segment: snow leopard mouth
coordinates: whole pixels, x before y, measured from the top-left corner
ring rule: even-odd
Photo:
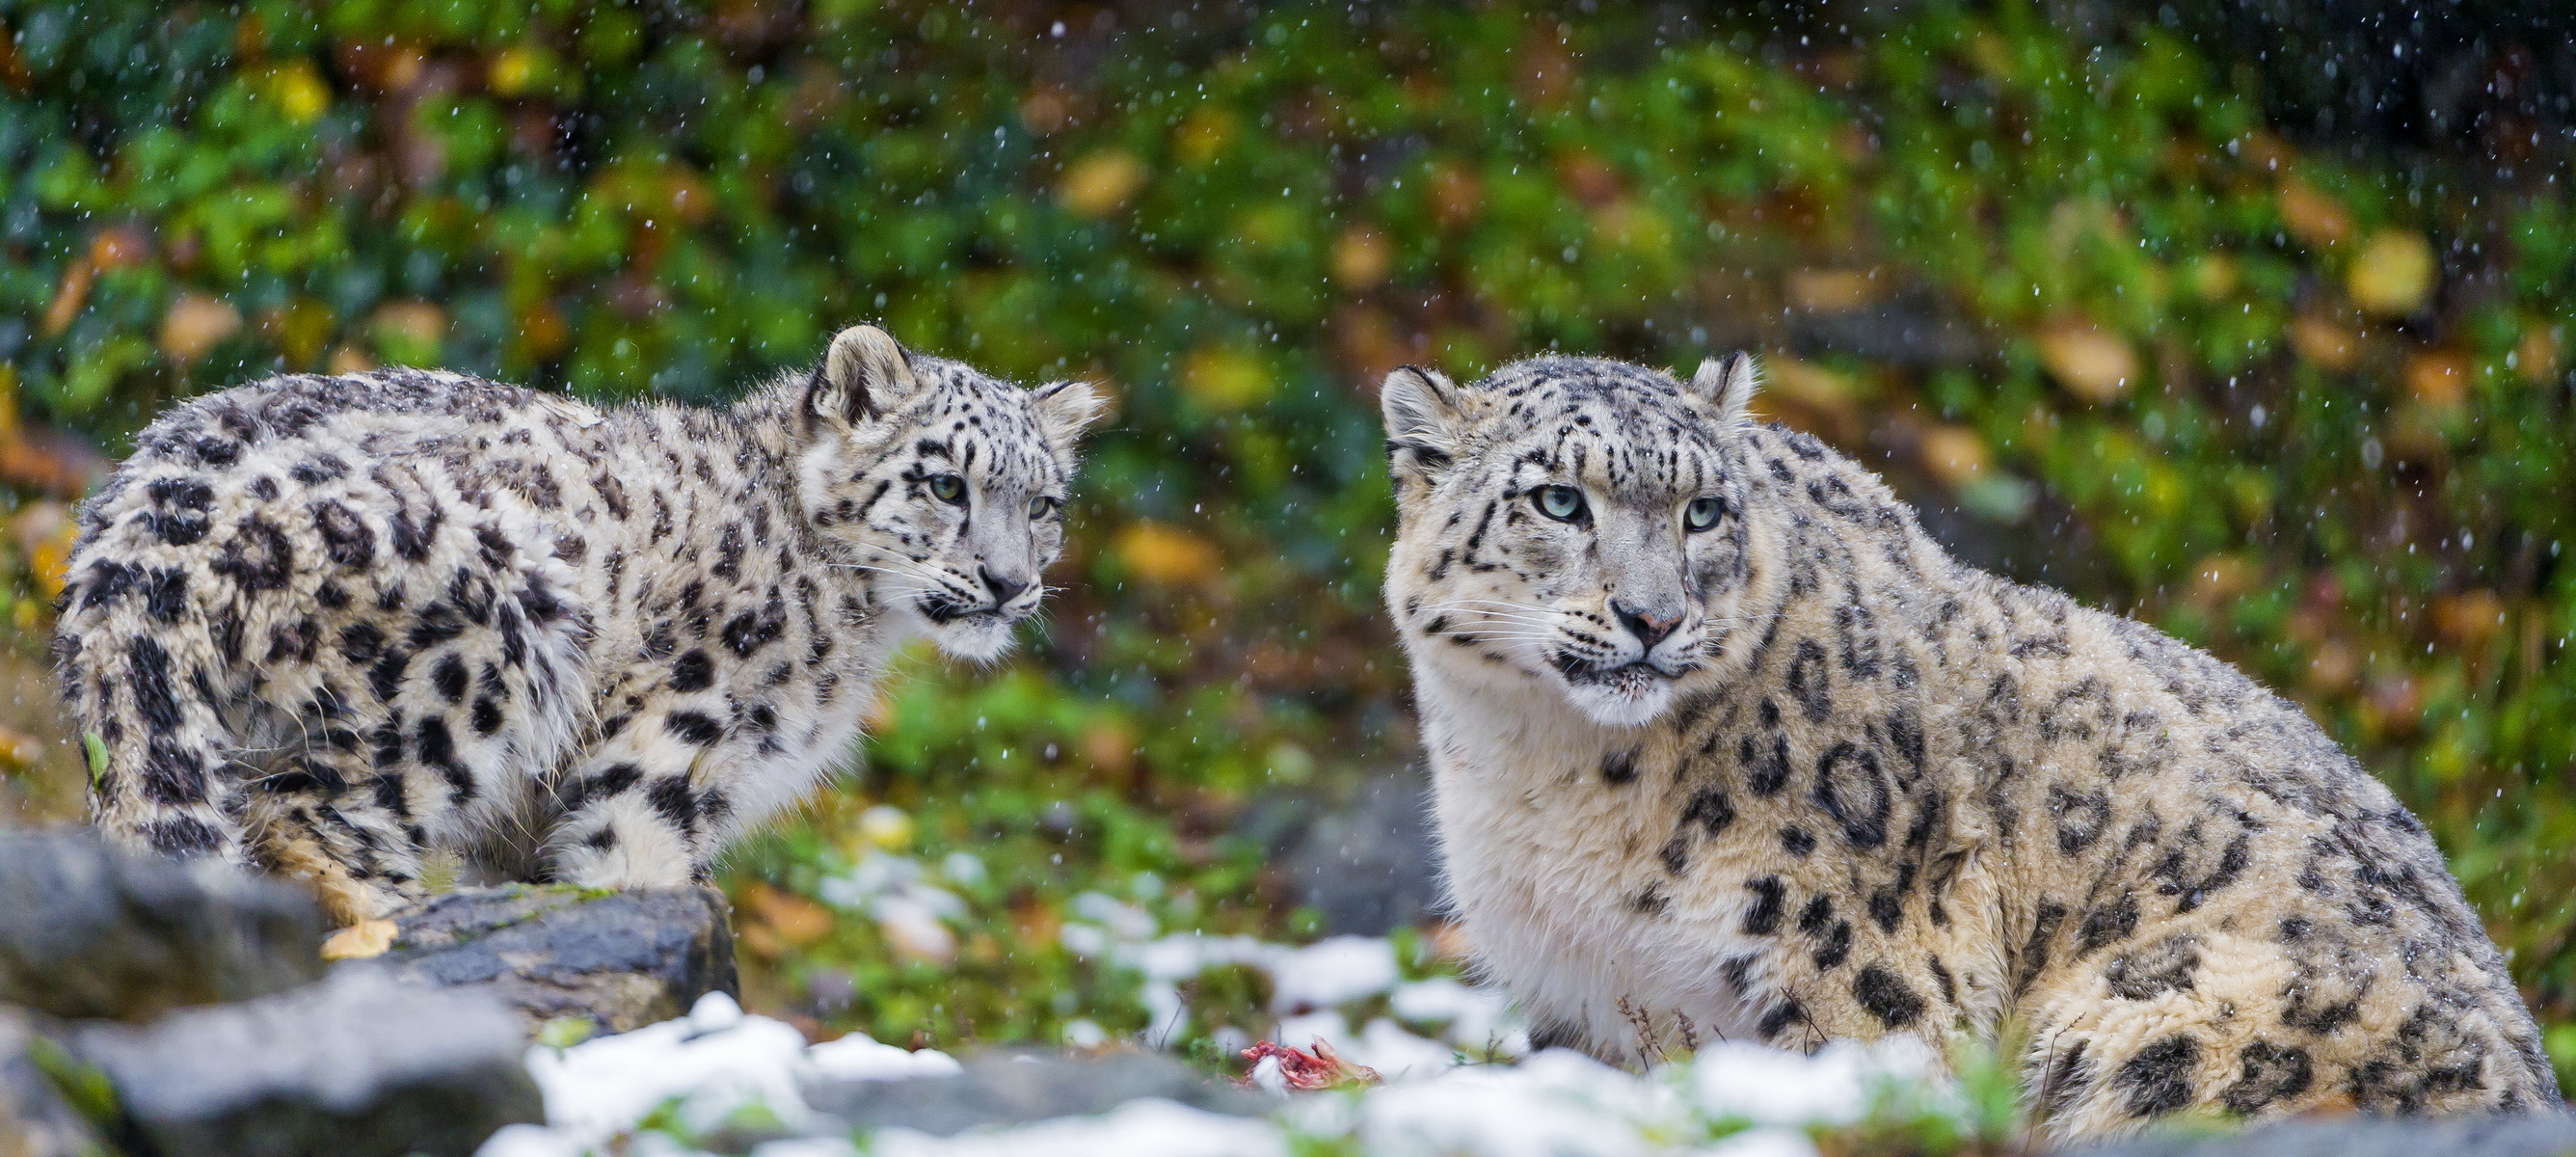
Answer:
[[[1004,608],[989,604],[977,605],[946,599],[925,599],[917,600],[922,615],[932,623],[941,626],[957,624],[1014,623],[1018,616],[1011,614]]]
[[[1641,659],[1614,666],[1602,666],[1565,653],[1559,653],[1551,658],[1552,665],[1571,685],[1626,695],[1641,695],[1671,682],[1676,677]]]

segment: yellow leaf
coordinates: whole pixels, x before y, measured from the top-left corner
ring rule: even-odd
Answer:
[[[1372,226],[1361,225],[1345,230],[1336,239],[1332,247],[1331,262],[1334,279],[1349,288],[1364,290],[1384,283],[1392,263],[1392,246],[1385,234]]]
[[[1163,524],[1139,521],[1119,532],[1114,549],[1128,571],[1147,583],[1170,586],[1189,585],[1205,580],[1215,572],[1220,561],[1216,547],[1186,530]]]
[[[1211,104],[1193,112],[1174,130],[1174,150],[1184,162],[1193,166],[1202,165],[1215,158],[1235,136],[1236,125],[1233,114]]]
[[[2562,339],[2558,326],[2529,322],[2513,354],[2513,366],[2526,382],[2536,385],[2547,385],[2556,378],[2562,351]]]
[[[2373,235],[2347,272],[2347,289],[2354,303],[2366,311],[2386,316],[2408,315],[2421,307],[2433,289],[2438,270],[2432,249],[2420,233],[2392,228]]]
[[[486,72],[486,80],[493,93],[513,98],[537,88],[549,62],[543,45],[524,42],[504,49],[492,58]]]
[[[1149,176],[1143,162],[1124,150],[1110,149],[1091,154],[1074,162],[1065,172],[1057,187],[1058,200],[1076,215],[1091,218],[1104,217],[1122,207],[1144,187]]]
[[[1857,270],[1817,269],[1796,269],[1787,274],[1785,287],[1790,303],[1803,312],[1829,314],[1850,312],[1875,303],[1882,295],[1880,282],[1872,273]]]
[[[1196,349],[1186,357],[1181,368],[1180,383],[1184,391],[1212,408],[1229,410],[1249,407],[1267,398],[1272,388],[1268,369],[1257,356],[1219,345]]]
[[[321,950],[322,957],[327,960],[367,959],[382,955],[389,950],[399,931],[395,921],[379,919],[366,921],[341,929],[324,940]]]
[[[271,77],[272,93],[287,119],[298,124],[310,123],[328,110],[331,98],[329,88],[309,60],[299,58],[274,72]]]
[[[2191,263],[2187,276],[2194,294],[2204,300],[2216,301],[2231,296],[2240,284],[2240,268],[2232,257],[2224,253],[2213,253],[2205,255]]]

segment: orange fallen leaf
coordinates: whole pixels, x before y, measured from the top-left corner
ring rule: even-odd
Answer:
[[[179,294],[165,313],[158,336],[162,350],[172,361],[185,365],[199,360],[218,343],[241,329],[243,320],[239,311],[223,298],[191,292]]]
[[[1924,467],[1953,489],[1982,475],[1989,466],[1989,454],[1984,442],[1974,431],[1962,426],[1936,425],[1924,430],[1918,440],[1918,452]]]
[[[395,921],[380,919],[361,922],[341,929],[324,940],[320,955],[327,960],[367,959],[382,955],[389,950],[399,931]]]
[[[2038,337],[2039,354],[2044,368],[2069,391],[2094,404],[2107,404],[2123,397],[2140,373],[2138,357],[2128,342],[2087,322],[2077,321],[2061,323]]]
[[[2470,377],[2470,367],[2466,358],[2459,353],[2443,350],[2429,350],[2412,353],[2405,362],[2404,379],[2411,396],[2428,406],[2445,409],[2460,406],[2466,399]]]
[[[2289,334],[2291,346],[2301,359],[2328,371],[2346,371],[2358,363],[2361,345],[2360,335],[2353,330],[2321,317],[2302,316],[2293,320]]]
[[[2322,248],[2337,245],[2348,237],[2353,227],[2349,211],[2339,202],[2298,181],[2286,181],[2278,191],[2277,206],[2287,230],[2305,244]]]
[[[827,909],[813,901],[763,883],[755,883],[745,891],[745,902],[759,921],[775,934],[780,942],[791,947],[800,947],[814,943],[829,935],[835,924],[835,918]]]
[[[87,258],[74,261],[64,274],[40,321],[40,332],[47,337],[58,336],[75,320],[86,303],[86,299],[94,282],[94,270]]]

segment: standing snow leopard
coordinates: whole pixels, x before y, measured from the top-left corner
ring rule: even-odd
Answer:
[[[1523,1004],[1539,1038],[1630,1063],[1698,1036],[1812,1047],[1830,1039],[2027,1032],[2026,1089],[2056,1139],[2112,1135],[2181,1109],[2272,1115],[2342,1106],[2376,1113],[2555,1107],[2557,1083],[2506,969],[2420,823],[2301,712],[2220,661],[2137,623],[1954,562],[1877,478],[1808,436],[1751,422],[1754,368],[1742,355],[1704,365],[1689,383],[1617,361],[1555,357],[1521,362],[1463,389],[1429,370],[1397,370],[1381,392],[1401,524],[1385,589],[1414,672],[1452,898],[1481,968]]]
[[[245,860],[312,881],[342,921],[368,920],[421,893],[425,852],[454,852],[477,877],[554,878],[592,886],[668,885],[702,878],[727,840],[809,791],[852,747],[882,667],[905,639],[925,632],[952,656],[995,659],[1043,594],[1039,573],[1058,556],[1075,443],[1103,400],[1077,381],[1021,390],[954,362],[907,352],[878,328],[842,331],[813,374],[786,377],[722,411],[654,403],[609,409],[455,374],[407,370],[269,379],[178,405],[139,435],[136,452],[83,508],[55,643],[59,672],[93,756],[92,818],[118,840],[168,853]]]

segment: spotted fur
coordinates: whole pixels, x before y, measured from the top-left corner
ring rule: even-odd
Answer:
[[[1466,388],[1424,370],[1397,371],[1382,392],[1401,524],[1385,588],[1415,674],[1453,900],[1483,969],[1513,992],[1548,1040],[1629,1062],[1690,1032],[1809,1048],[1833,1039],[1999,1033],[2008,1020],[2028,1029],[2027,1088],[2052,1137],[2104,1137],[2186,1108],[2264,1116],[2333,1108],[2399,1113],[2556,1107],[2557,1085],[2507,971],[2419,822],[2299,710],[2219,661],[2139,624],[1954,562],[1875,477],[1808,436],[1748,421],[1754,370],[1741,356],[1682,383],[1653,370],[1585,358],[1527,360]],[[1694,501],[1719,511],[1705,530],[1688,526]]]
[[[77,724],[104,747],[91,795],[93,820],[119,840],[176,855],[215,855],[313,879],[342,920],[367,919],[419,893],[431,853],[453,852],[473,875],[636,887],[699,880],[727,841],[804,793],[851,748],[883,663],[902,641],[925,632],[952,655],[995,658],[1043,593],[1036,576],[1058,553],[1074,443],[1099,401],[1079,382],[1021,391],[954,362],[907,353],[877,329],[840,334],[815,372],[783,380],[722,411],[653,403],[610,409],[454,374],[405,370],[332,377],[282,376],[185,403],[157,420],[107,485],[84,505],[55,642],[59,671]]]

